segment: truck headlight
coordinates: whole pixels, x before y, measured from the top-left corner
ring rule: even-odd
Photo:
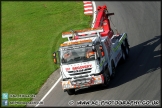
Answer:
[[[67,84],[63,85],[63,88],[65,89],[70,88],[70,84]]]
[[[67,88],[70,88],[70,84],[67,84]]]
[[[63,88],[66,89],[66,85],[63,85]]]
[[[102,80],[96,80],[95,79],[94,84],[98,84],[102,83]]]
[[[102,83],[102,80],[98,80],[98,83]]]
[[[96,69],[95,73],[99,73],[100,72],[100,68],[99,65],[96,65]]]

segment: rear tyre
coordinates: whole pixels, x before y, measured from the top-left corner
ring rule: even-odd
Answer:
[[[129,57],[129,52],[130,50],[129,45],[127,39],[125,39],[125,45],[126,57]]]
[[[124,46],[122,44],[121,49],[122,53],[122,57],[121,60],[123,64],[126,60],[126,50]]]
[[[107,68],[103,74],[104,78],[104,82],[103,86],[105,87],[109,87],[108,86],[110,82],[110,76],[108,68]]]
[[[75,89],[68,89],[67,91],[68,95],[72,95],[75,94]]]

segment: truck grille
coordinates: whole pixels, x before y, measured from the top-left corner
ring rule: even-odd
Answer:
[[[73,81],[71,81],[71,84],[74,85],[84,85],[82,84],[86,85],[90,83],[91,82],[91,78],[85,77],[87,78],[76,79]]]
[[[84,69],[81,70],[69,71],[68,72],[70,76],[77,75],[79,75],[84,74],[82,75],[89,73],[91,73],[91,69],[93,68],[88,68],[86,69],[82,70]]]

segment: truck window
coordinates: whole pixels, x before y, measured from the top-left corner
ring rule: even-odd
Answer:
[[[94,60],[96,59],[96,54],[92,49],[92,47],[81,47],[79,48],[74,48],[70,49],[66,48],[64,50],[60,51],[60,55],[61,61],[64,65],[64,63],[69,63],[84,62]]]

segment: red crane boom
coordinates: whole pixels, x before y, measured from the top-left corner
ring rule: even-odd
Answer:
[[[103,6],[98,6],[97,11],[96,20],[95,21],[94,28],[103,27],[104,32],[100,33],[102,37],[107,36],[110,38],[112,37],[114,33],[111,28],[109,19],[107,18],[111,15],[114,15],[114,13],[108,13],[107,6],[105,5]]]

